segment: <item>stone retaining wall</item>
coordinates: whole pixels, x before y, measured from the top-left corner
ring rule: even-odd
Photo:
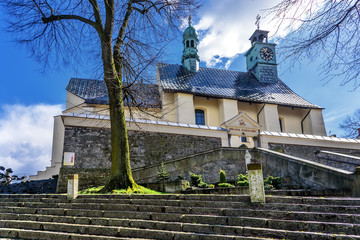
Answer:
[[[338,148],[328,147],[300,145],[286,144],[273,143],[269,143],[269,149],[277,151],[281,149],[286,154],[297,157],[325,164],[330,166],[347,170],[353,171],[355,170],[355,166],[351,164],[347,165],[345,159],[342,164],[336,161],[324,161],[324,159],[319,159],[319,157],[315,154],[320,151],[325,151],[343,154],[350,155],[357,157],[360,157],[360,149],[350,149]]]
[[[317,162],[327,165],[346,170],[354,172],[357,166],[360,166],[360,157],[357,157],[344,154],[337,153],[326,151],[320,151],[315,153],[316,159],[317,157]]]
[[[351,191],[353,196],[360,197],[360,168],[357,168],[354,173],[348,171],[335,168],[322,164],[299,158],[280,153],[266,149],[259,149],[255,153],[256,157],[263,165],[264,176],[270,175],[284,177],[293,184],[298,186],[300,188],[320,190],[329,189]]]
[[[75,152],[75,162],[74,166],[62,166],[59,175],[58,192],[62,192],[66,191],[66,179],[68,174],[79,174],[79,179],[80,189],[105,183],[111,165],[110,154],[111,149],[110,140],[110,129],[106,128],[76,127],[65,127],[64,152]],[[221,139],[216,137],[206,137],[166,133],[138,131],[128,131],[129,141],[130,147],[131,163],[133,169],[155,164],[159,164],[163,161],[167,161],[221,147]]]
[[[132,167],[136,168],[158,163],[165,161],[170,160],[216,148],[221,147],[221,139],[213,137],[205,137],[186,135],[163,133],[136,131],[128,131]],[[75,163],[74,168],[110,168],[111,164],[110,155],[111,148],[110,141],[110,129],[102,128],[74,127],[65,127],[64,152],[75,152]]]

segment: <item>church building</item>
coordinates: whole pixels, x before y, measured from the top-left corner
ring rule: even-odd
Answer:
[[[126,112],[133,169],[142,168],[220,147],[247,148],[259,147],[267,149],[281,145],[298,146],[316,146],[320,148],[353,149],[360,149],[360,140],[353,140],[327,137],[321,107],[307,101],[290,89],[278,76],[277,66],[276,45],[268,41],[268,31],[256,29],[249,39],[249,49],[245,55],[247,68],[245,72],[211,68],[199,67],[200,57],[198,51],[199,38],[189,19],[189,24],[183,34],[183,49],[181,64],[157,63],[156,82],[152,84],[133,84],[131,90],[140,108],[127,109]],[[107,89],[103,80],[71,78],[67,86],[66,108],[61,116],[55,116],[53,146],[51,166],[29,179],[41,179],[50,177],[62,171],[91,173],[109,168],[111,163],[109,153],[110,140],[109,133],[110,123],[109,118]]]

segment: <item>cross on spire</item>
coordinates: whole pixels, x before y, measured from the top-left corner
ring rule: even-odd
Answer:
[[[259,14],[256,16],[256,19],[255,26],[256,24],[258,31],[259,29],[261,16]]]

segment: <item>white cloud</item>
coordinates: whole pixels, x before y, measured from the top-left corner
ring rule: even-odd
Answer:
[[[269,36],[274,38],[286,36],[289,33],[290,29],[285,28],[287,24],[283,24],[281,28],[277,30],[277,21],[272,21],[272,17],[263,11],[276,5],[280,0],[269,1],[267,0],[207,0],[203,6],[203,10],[199,13],[200,21],[194,25],[198,32],[200,37],[199,48],[199,54],[201,61],[205,61],[207,66],[212,67],[218,63],[224,63],[227,69],[230,65],[231,61],[240,54],[245,52],[251,47],[249,38],[256,29],[255,21],[258,14],[262,15],[260,22],[260,29],[266,30],[270,31]],[[294,13],[295,8],[286,14]],[[294,26],[297,27],[296,23]]]
[[[22,105],[8,105],[0,106],[0,165],[1,165],[7,168],[12,168],[16,174],[34,174],[40,170],[44,170],[46,166],[50,165],[52,143],[53,121],[53,116],[60,114],[62,107],[61,105],[48,105],[41,104],[37,105],[26,106]]]

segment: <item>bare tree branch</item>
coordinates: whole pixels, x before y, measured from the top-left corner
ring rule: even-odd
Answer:
[[[311,61],[321,58],[322,63],[321,68],[325,81],[329,81],[335,78],[341,77],[340,85],[352,84],[353,89],[360,87],[359,80],[360,62],[357,56],[360,51],[360,46],[359,42],[360,36],[360,16],[359,12],[360,0],[344,0],[340,1],[324,0],[325,1],[313,0],[306,1],[300,0],[283,0],[277,5],[267,10],[268,13],[273,15],[278,26],[278,30],[283,27],[290,32],[285,39],[280,40],[279,49],[279,56],[285,59],[291,59],[294,65],[299,62],[305,57]]]

